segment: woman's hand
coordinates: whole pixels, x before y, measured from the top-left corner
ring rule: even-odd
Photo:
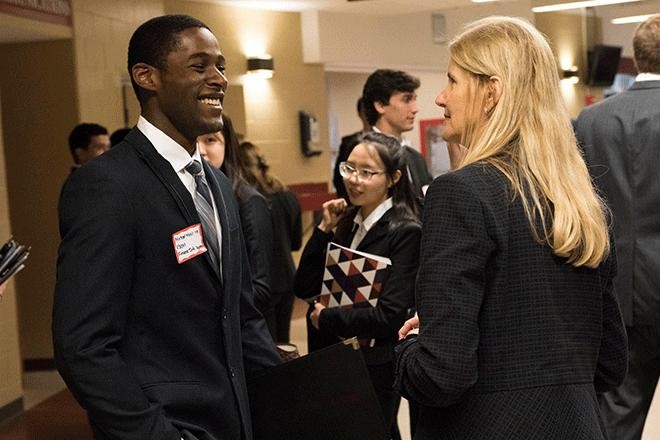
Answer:
[[[331,232],[336,226],[347,207],[347,202],[343,198],[326,201],[322,206],[323,208],[323,216],[318,228],[327,233]]]
[[[408,335],[413,334],[419,334],[419,318],[416,313],[413,318],[406,320],[398,333],[399,337],[399,341],[405,339]]]
[[[326,307],[321,304],[315,301],[314,306],[314,310],[311,312],[310,317],[311,322],[314,328],[319,329],[319,320],[320,314]]]

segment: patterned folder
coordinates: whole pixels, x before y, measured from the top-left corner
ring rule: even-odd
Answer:
[[[328,246],[322,289],[318,301],[326,307],[371,307],[375,306],[382,292],[384,284],[389,274],[391,263],[391,259],[350,249],[331,242]]]

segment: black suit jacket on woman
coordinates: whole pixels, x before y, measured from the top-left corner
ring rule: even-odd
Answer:
[[[319,331],[308,325],[308,334],[310,351],[338,342],[338,337],[376,338],[375,346],[364,348],[365,361],[369,364],[380,364],[393,361],[393,348],[397,340],[397,333],[407,316],[408,310],[413,307],[414,297],[414,282],[418,264],[421,227],[415,223],[405,223],[393,231],[387,231],[391,215],[391,210],[385,213],[368,232],[358,246],[356,250],[392,259],[392,264],[390,273],[376,307],[348,309],[338,308],[327,308],[320,314]],[[328,242],[333,241],[341,245],[350,247],[353,234],[349,231],[354,219],[346,217],[339,226],[336,235],[325,233],[316,227],[302,254],[294,283],[294,291],[298,297],[309,298],[320,294]]]
[[[421,326],[418,339],[406,341],[400,349],[397,361],[397,385],[403,396],[422,404],[415,440],[468,439],[572,439],[605,439],[595,394],[619,383],[625,375],[627,360],[625,330],[612,287],[615,265],[614,255],[596,269],[576,268],[553,254],[551,248],[534,241],[519,198],[513,201],[509,181],[491,166],[475,164],[437,178],[427,192],[423,225],[422,247],[416,297]]]
[[[128,440],[251,439],[250,415],[244,372],[279,363],[279,359],[262,318],[252,304],[252,287],[236,203],[229,182],[223,174],[204,163],[204,170],[217,207],[222,230],[222,278],[206,253],[179,264],[175,256],[172,234],[200,221],[192,197],[170,165],[139,130],[133,129],[119,145],[72,174],[63,191],[60,206],[60,228],[62,239],[59,251],[53,320],[55,359],[59,371],[76,398],[87,411],[92,424],[102,438]]]
[[[251,271],[254,289],[254,303],[257,309],[264,315],[271,309],[272,293],[271,287],[272,265],[271,254],[273,238],[273,232],[271,213],[267,200],[255,188],[248,186],[243,186],[240,192],[239,205],[239,213]]]

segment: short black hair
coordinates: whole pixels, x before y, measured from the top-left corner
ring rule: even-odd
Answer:
[[[391,97],[395,92],[400,92],[411,93],[420,87],[420,80],[405,72],[386,69],[378,69],[369,76],[364,86],[362,97],[366,116],[370,125],[375,125],[380,115],[375,108],[374,104],[378,102],[384,105],[388,104]]]
[[[71,132],[68,139],[69,143],[70,151],[75,161],[76,160],[75,149],[79,148],[87,150],[91,142],[91,137],[99,135],[107,135],[108,131],[105,127],[95,123],[82,123],[75,126]]]
[[[144,63],[161,70],[165,69],[167,54],[176,49],[180,42],[179,33],[190,28],[204,28],[210,30],[208,26],[196,18],[186,15],[165,15],[150,19],[138,27],[130,39],[128,50],[128,60],[127,64],[129,76],[134,90],[139,101],[141,101],[141,90],[132,77],[132,67],[139,63]]]
[[[130,128],[121,128],[116,130],[110,135],[110,139],[111,147],[113,147],[123,140],[125,137],[131,130]]]

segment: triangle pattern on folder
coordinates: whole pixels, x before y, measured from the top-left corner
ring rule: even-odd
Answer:
[[[377,304],[378,298],[382,292],[382,287],[389,274],[391,263],[389,259],[364,253],[338,245],[334,243],[329,243],[326,258],[326,266],[319,301],[327,307],[373,307]]]

